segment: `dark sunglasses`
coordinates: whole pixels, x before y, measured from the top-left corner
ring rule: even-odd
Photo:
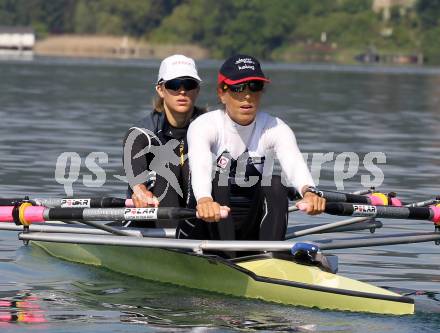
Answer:
[[[256,80],[254,81],[249,81],[237,84],[226,84],[223,86],[223,90],[227,90],[228,89],[232,91],[233,92],[242,92],[248,87],[251,92],[258,92],[263,90],[264,86],[264,81]]]
[[[164,82],[164,86],[165,88],[173,91],[177,91],[182,87],[187,91],[193,90],[199,87],[199,82],[195,80],[191,79],[180,79],[176,78],[176,79],[169,80]]]

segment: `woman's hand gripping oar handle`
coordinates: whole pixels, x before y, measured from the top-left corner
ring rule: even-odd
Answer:
[[[220,206],[220,217],[221,219],[225,219],[229,216],[230,210],[231,209],[227,206]],[[196,217],[199,218],[200,218],[198,212],[196,212]]]

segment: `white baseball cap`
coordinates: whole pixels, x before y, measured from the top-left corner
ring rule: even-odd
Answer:
[[[198,81],[202,81],[198,75],[197,70],[195,63],[193,59],[182,55],[173,55],[164,59],[161,63],[158,76],[157,83],[174,79],[180,77],[189,77],[193,78]]]

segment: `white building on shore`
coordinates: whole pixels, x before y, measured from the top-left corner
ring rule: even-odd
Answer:
[[[1,59],[17,58],[28,59],[33,59],[33,50],[35,43],[35,33],[33,29],[29,27],[16,27],[0,26],[0,55]]]
[[[10,27],[0,26],[0,49],[25,50],[32,50],[35,44],[35,34],[33,29],[28,27]]]

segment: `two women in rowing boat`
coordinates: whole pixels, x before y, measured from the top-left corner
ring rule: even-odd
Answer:
[[[296,143],[295,137],[291,129],[281,120],[258,110],[265,86],[269,81],[264,74],[257,59],[246,55],[235,55],[226,60],[218,73],[217,94],[224,108],[203,114],[193,105],[199,89],[183,81],[190,79],[201,82],[196,71],[174,71],[168,76],[161,75],[162,68],[169,60],[165,59],[162,63],[156,90],[164,102],[163,123],[170,122],[170,116],[178,114],[182,122],[174,124],[182,130],[183,152],[186,152],[186,140],[188,145],[191,186],[183,180],[182,187],[187,186],[185,203],[174,201],[174,206],[195,206],[200,219],[180,221],[175,237],[200,239],[283,240],[287,224],[288,186],[293,186],[303,197],[308,206],[307,213],[318,214],[324,210],[325,201],[313,192],[314,183]],[[150,195],[147,183],[133,185],[133,196],[136,207],[158,205],[154,197],[158,179]],[[137,149],[128,156],[124,152],[124,161],[135,160],[138,150],[151,150],[153,138],[150,132],[148,138],[138,136]],[[184,110],[174,108],[180,103],[172,104],[167,102],[167,94],[181,96],[182,104],[184,99],[191,100],[190,107]],[[274,158],[278,159],[287,182],[286,187],[279,176],[272,176]],[[168,191],[160,202],[160,206],[168,204]],[[149,129],[158,129],[145,121],[143,127]],[[221,219],[221,209],[229,213],[227,218]],[[144,166],[136,170],[145,172],[145,156],[143,156]],[[132,128],[126,139],[135,131],[140,131]],[[170,100],[179,102],[180,97]],[[174,81],[170,87],[169,81]]]

